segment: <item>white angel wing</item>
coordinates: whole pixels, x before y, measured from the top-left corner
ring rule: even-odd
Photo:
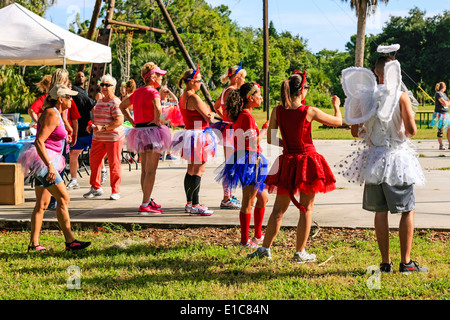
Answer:
[[[353,67],[343,69],[341,81],[346,98],[344,106],[345,110],[344,120],[349,125],[358,124],[362,123],[369,119],[376,111],[375,101],[373,98],[373,94],[376,88],[376,79],[374,74],[369,70],[365,68]]]
[[[377,52],[382,53],[389,53],[397,51],[400,49],[400,44],[391,44],[393,45],[382,46],[384,45],[379,45],[377,48]]]
[[[402,93],[401,90],[402,80],[400,63],[396,60],[385,63],[384,72],[384,89],[378,100],[379,105],[377,113],[378,117],[383,121],[390,121],[395,108],[396,107]]]

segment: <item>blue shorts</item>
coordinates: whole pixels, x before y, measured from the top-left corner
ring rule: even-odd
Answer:
[[[71,150],[87,150],[88,146],[90,148],[92,144],[92,139],[93,135],[88,135],[90,136],[78,137],[77,140],[76,144],[72,147],[71,146]]]
[[[55,180],[51,183],[50,183],[46,180],[48,173],[43,177],[41,176],[36,175],[34,176],[35,180],[35,186],[40,187],[47,188],[55,185],[59,183],[63,182],[63,180],[61,176],[62,172],[58,173],[58,171]]]

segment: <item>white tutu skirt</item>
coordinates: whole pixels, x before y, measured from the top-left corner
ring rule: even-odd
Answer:
[[[216,156],[217,146],[220,140],[216,133],[209,126],[203,130],[197,129],[181,129],[176,131],[173,136],[172,146],[171,150],[173,154],[181,156],[185,160],[196,163],[200,163],[205,162]]]
[[[18,163],[20,163],[24,172],[25,177],[33,176],[45,177],[48,172],[48,167],[42,160],[38,153],[33,143],[21,149],[18,159]],[[62,172],[65,168],[66,164],[66,160],[62,153],[47,149],[47,153],[50,158],[53,165],[57,172]]]
[[[377,184],[386,183],[391,186],[400,185],[410,185],[423,186],[425,183],[425,178],[416,153],[413,148],[406,143],[395,148],[379,147],[366,147],[354,152],[339,162],[335,166],[343,177],[347,178],[349,182],[363,184],[363,183],[372,184]]]
[[[130,130],[127,135],[126,142],[127,151],[135,153],[139,153],[148,150],[152,150],[156,152],[161,153],[169,151],[170,149],[172,138],[172,134],[169,128],[165,125],[161,125],[160,127],[155,126],[147,127],[136,127]]]

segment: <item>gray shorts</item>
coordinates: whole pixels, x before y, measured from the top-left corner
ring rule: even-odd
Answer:
[[[392,213],[399,213],[408,212],[415,209],[415,198],[413,185],[391,186],[385,183],[380,184],[365,184],[363,198],[363,209],[375,212],[385,212],[389,211]]]

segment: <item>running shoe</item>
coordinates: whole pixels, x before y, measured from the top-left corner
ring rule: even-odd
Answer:
[[[96,197],[101,196],[105,193],[103,191],[100,187],[100,189],[96,189],[92,187],[91,187],[90,191],[82,196],[87,199],[92,199]]]
[[[116,200],[120,199],[120,193],[112,193],[110,197],[110,200]]]
[[[157,214],[161,214],[163,211],[164,210],[160,209],[154,207],[149,204],[145,207],[142,206],[142,204],[139,208],[138,213],[141,215]]]
[[[34,251],[45,251],[47,250],[46,247],[39,245],[34,246],[30,245],[29,244],[27,252]]]
[[[301,252],[297,252],[294,254],[293,261],[298,262],[296,263],[314,262],[316,261],[316,255],[314,254],[310,254],[305,251]]]
[[[165,158],[167,160],[177,160],[177,157],[174,156],[170,154],[167,154]]]
[[[258,245],[251,240],[250,239],[247,241],[248,242],[244,244],[240,242],[239,245],[242,248],[258,248]]]
[[[442,145],[440,145],[439,148],[439,150],[445,150],[445,147]]]
[[[66,241],[66,251],[73,251],[80,250],[86,248],[91,245],[91,242],[85,242],[77,240],[72,241],[74,242],[68,243]]]
[[[241,206],[241,203],[234,195],[230,197],[230,200],[240,206]]]
[[[241,206],[235,202],[231,200],[231,197],[230,199],[226,201],[222,200],[220,204],[220,209],[240,209]]]
[[[259,245],[262,245],[264,239],[264,235],[260,235],[262,236],[260,238],[252,237],[251,241],[252,240],[255,243]]]
[[[270,248],[266,248],[261,246],[259,247],[258,247],[256,251],[247,255],[247,258],[267,258],[268,260],[272,260]]]
[[[392,273],[392,262],[388,263],[381,263],[380,266],[380,271],[383,273]]]
[[[192,205],[193,204],[189,203],[185,205],[185,212],[190,212]]]
[[[203,205],[198,205],[196,206],[191,206],[191,208],[189,212],[191,216],[211,216],[213,213],[213,211],[208,209],[208,208]]]
[[[56,209],[57,203],[56,199],[52,196],[51,197],[50,202],[48,206],[48,209]]]
[[[160,209],[161,207],[161,205],[157,204],[152,197],[151,199],[150,197],[150,201],[149,204],[153,206],[155,208]]]
[[[69,190],[73,189],[76,190],[74,189],[79,189],[80,186],[79,185],[78,181],[75,179],[71,179],[71,180],[67,186],[68,191]]]
[[[414,272],[420,272],[427,273],[429,272],[428,268],[419,266],[417,263],[417,262],[411,260],[408,264],[400,263],[399,269],[400,273],[405,274],[410,274]]]

